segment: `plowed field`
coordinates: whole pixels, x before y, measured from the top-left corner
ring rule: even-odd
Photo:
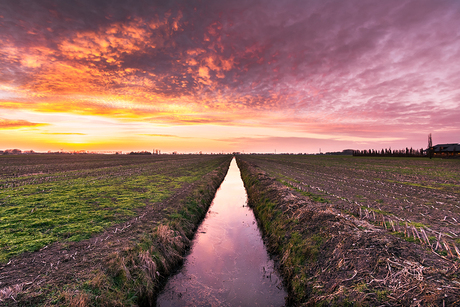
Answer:
[[[249,203],[253,208],[270,251],[280,259],[280,269],[288,288],[290,301],[294,306],[457,306],[460,302],[460,256],[458,236],[459,161],[447,160],[339,157],[329,156],[242,155],[237,158],[248,193]]]
[[[436,241],[433,237],[444,239],[452,244],[460,245],[460,160],[449,160],[417,158],[393,158],[318,156],[305,156],[297,155],[269,156],[244,156],[245,160],[256,164],[283,183],[300,190],[318,200],[322,199],[337,208],[374,222],[387,221],[385,226],[403,233],[405,229],[414,226],[419,232],[422,228],[434,245]]]

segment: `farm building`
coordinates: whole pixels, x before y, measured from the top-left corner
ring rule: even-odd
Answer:
[[[456,143],[451,143],[453,144],[438,144],[434,146],[433,147],[433,155],[436,157],[458,156],[460,156],[460,144]]]

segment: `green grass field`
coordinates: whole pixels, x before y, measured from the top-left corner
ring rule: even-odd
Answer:
[[[2,172],[0,179],[0,262],[6,263],[11,257],[26,251],[36,251],[55,241],[77,241],[88,238],[92,235],[121,222],[136,214],[136,209],[162,201],[185,184],[194,182],[221,164],[217,156],[115,156],[93,155],[83,156],[61,155],[33,155],[31,156],[0,156],[0,168]]]

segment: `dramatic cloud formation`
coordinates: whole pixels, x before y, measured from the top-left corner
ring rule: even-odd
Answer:
[[[341,150],[345,148],[425,147],[428,133],[433,133],[434,142],[460,142],[460,2],[455,0],[379,1],[342,0],[326,1],[256,1],[118,1],[76,0],[72,1],[5,1],[0,4],[0,132],[5,137],[1,147],[22,147],[39,133],[47,133],[47,139],[40,139],[42,150],[46,146],[74,149],[78,146],[112,150],[151,149],[154,138],[156,147],[166,150],[202,151],[271,151],[316,152],[320,146],[325,151]],[[10,127],[34,128],[17,131],[13,139]],[[44,130],[36,122],[48,124]]]

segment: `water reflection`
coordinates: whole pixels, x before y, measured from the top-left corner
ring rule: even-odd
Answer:
[[[259,232],[253,213],[247,206],[247,195],[235,159],[233,159],[226,177],[217,192],[206,218],[198,230],[191,252],[187,257],[181,271],[170,279],[157,301],[157,306],[283,306],[286,293],[282,286],[280,278],[274,270],[273,263],[269,258]]]

